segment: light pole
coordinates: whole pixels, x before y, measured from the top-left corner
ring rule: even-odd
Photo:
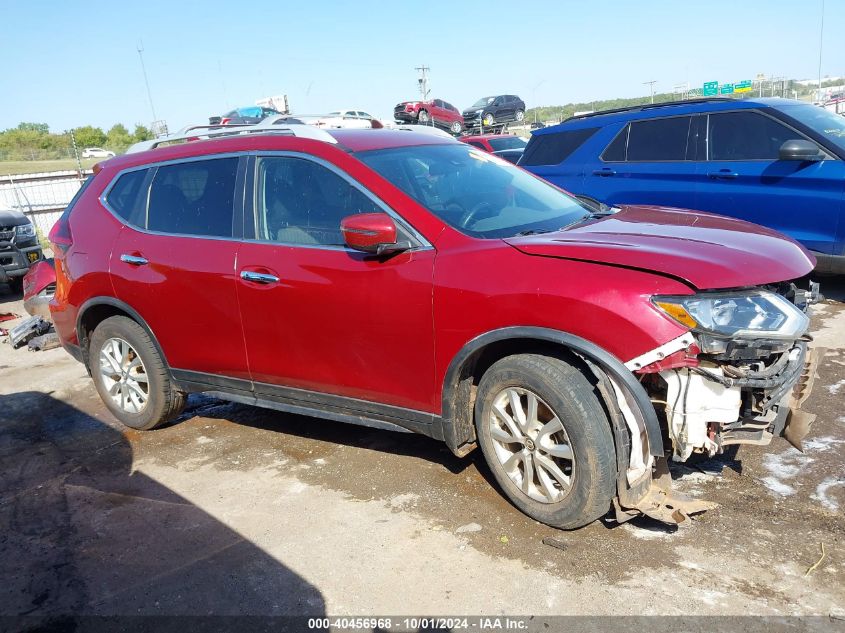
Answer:
[[[654,101],[654,84],[656,83],[656,79],[651,81],[643,82],[643,85],[650,85],[651,91],[651,102],[653,105]]]
[[[544,79],[537,83],[532,89],[532,100],[535,104],[534,106],[535,111],[534,115],[535,123],[537,122],[538,106],[536,105],[536,92],[539,87],[547,81]]]
[[[818,86],[817,101],[821,103],[822,81],[822,51],[824,27],[824,20],[825,2],[822,0],[821,5],[821,23],[820,28],[819,51],[818,80]]]

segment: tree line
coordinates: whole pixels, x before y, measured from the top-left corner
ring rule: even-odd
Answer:
[[[73,145],[70,132],[55,133],[50,131],[48,124],[23,122],[16,127],[0,132],[0,160],[44,160],[74,158]],[[88,147],[96,147],[108,149],[117,153],[122,153],[133,143],[154,138],[151,131],[143,125],[136,125],[131,133],[123,124],[117,123],[104,132],[100,127],[84,126],[73,129],[73,135],[79,152]]]

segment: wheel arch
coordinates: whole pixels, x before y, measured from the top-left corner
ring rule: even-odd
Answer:
[[[84,363],[87,368],[89,357],[90,335],[102,321],[113,316],[124,316],[134,321],[147,332],[166,367],[169,372],[169,364],[156,336],[147,323],[136,310],[126,303],[113,297],[95,297],[86,301],[80,308],[77,316],[76,327],[77,337],[79,341]]]
[[[650,455],[663,457],[663,441],[661,429],[655,410],[647,393],[631,371],[614,355],[586,339],[565,332],[547,328],[527,326],[516,326],[489,331],[474,338],[464,345],[451,361],[443,381],[442,398],[442,420],[444,440],[455,455],[464,455],[475,447],[475,435],[473,421],[473,406],[477,380],[492,363],[510,354],[545,350],[579,356],[597,366],[616,382],[628,394],[639,409],[645,426]]]

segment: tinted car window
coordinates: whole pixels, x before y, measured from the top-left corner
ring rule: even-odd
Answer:
[[[784,142],[794,139],[803,139],[801,135],[782,124],[764,115],[754,112],[730,112],[709,115],[708,141],[710,160],[778,160],[779,151]]]
[[[146,199],[146,189],[141,189],[148,172],[147,168],[123,174],[118,178],[106,197],[109,206],[117,215],[133,224],[138,224],[142,219],[141,215],[143,208],[142,200]]]
[[[232,237],[234,193],[238,158],[222,158],[199,161],[193,161],[159,167],[151,184],[146,226],[150,230],[178,234],[224,237]]]
[[[515,136],[507,136],[509,137],[491,138],[488,141],[493,151],[496,151],[512,149],[521,149],[526,147],[527,141],[521,137]]]
[[[627,161],[681,161],[686,159],[687,145],[691,117],[672,117],[659,119],[631,122],[630,127],[627,150]]]
[[[629,126],[627,124],[607,147],[601,157],[604,161],[617,162],[625,161],[628,137]]]
[[[381,212],[380,208],[361,191],[333,172],[320,164],[305,159],[285,157],[270,157],[260,159],[258,164],[255,206],[259,239],[288,244],[341,246],[345,244],[340,229],[341,220],[347,216],[358,213]]]
[[[599,129],[597,128],[587,128],[578,130],[564,131],[552,134],[533,135],[526,148],[521,161],[521,165],[557,165],[565,160]]]

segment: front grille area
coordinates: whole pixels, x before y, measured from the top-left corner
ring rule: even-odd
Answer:
[[[8,227],[0,228],[0,241],[11,241],[14,236],[15,232],[14,233],[14,228]]]

